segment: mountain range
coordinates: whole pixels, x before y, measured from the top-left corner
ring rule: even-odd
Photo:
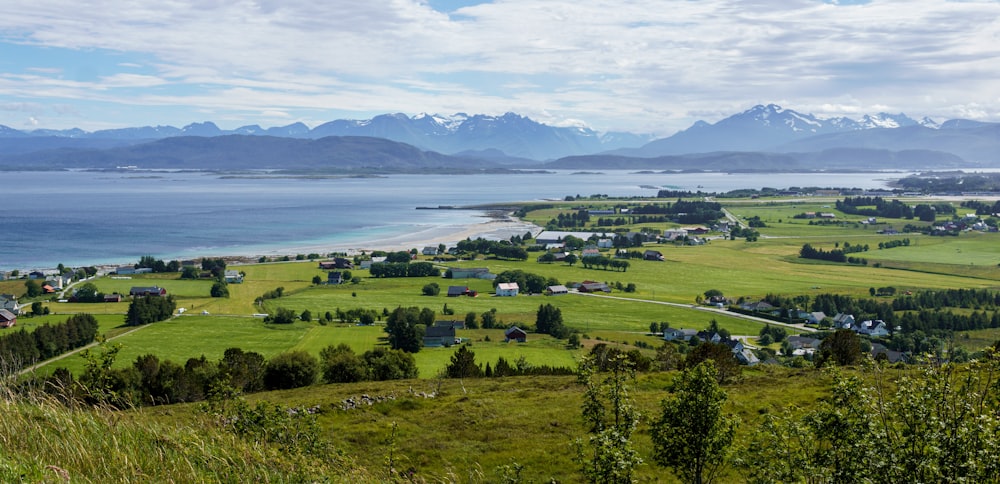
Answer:
[[[251,169],[255,168],[400,172],[442,169],[467,172],[505,168],[621,169],[800,170],[830,169],[1000,167],[1000,124],[958,119],[938,123],[926,117],[918,121],[903,114],[878,113],[855,120],[843,117],[823,119],[771,104],[759,105],[711,124],[701,120],[672,136],[654,140],[650,136],[628,133],[600,133],[585,127],[559,127],[546,125],[511,112],[500,116],[456,114],[452,116],[387,114],[364,120],[336,120],[311,128],[301,123],[264,129],[254,124],[226,131],[211,122],[194,123],[184,127],[150,126],[87,132],[79,129],[21,131],[0,125],[0,167],[22,168],[110,167],[126,165],[154,168]]]
[[[212,122],[193,123],[181,128],[170,126],[146,126],[88,132],[78,129],[20,131],[0,125],[0,153],[25,152],[48,148],[111,146],[121,146],[151,140],[185,136],[214,137],[230,135],[261,136],[304,139],[318,139],[330,136],[359,136],[381,138],[404,143],[426,150],[449,154],[493,150],[498,150],[510,157],[537,160],[553,159],[570,155],[588,154],[628,147],[637,147],[651,140],[652,136],[618,132],[600,134],[586,127],[559,127],[546,125],[513,113],[497,116],[457,114],[447,116],[422,114],[411,117],[399,113],[381,115],[365,120],[335,120],[310,128],[302,123],[264,129],[256,124],[225,131]]]

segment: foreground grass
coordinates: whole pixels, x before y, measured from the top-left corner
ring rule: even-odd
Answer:
[[[522,482],[581,482],[572,442],[587,435],[580,412],[584,391],[573,376],[560,376],[457,380],[443,379],[327,385],[251,395],[250,400],[278,401],[293,406],[321,406],[320,424],[337,449],[351,456],[369,472],[384,469],[390,454],[396,470],[412,471],[417,482],[501,482],[500,468],[514,464],[523,466]],[[725,388],[731,397],[725,409],[741,417],[740,435],[754,428],[763,414],[776,412],[791,404],[807,409],[828,394],[829,377],[814,370],[793,370],[782,368],[747,369],[742,380]],[[630,392],[642,417],[633,441],[646,463],[638,468],[639,482],[678,482],[669,470],[651,464],[652,448],[648,426],[659,414],[659,402],[667,395],[665,388],[675,372],[641,374]],[[162,423],[188,419],[190,405],[146,409],[147,414]],[[345,399],[362,395],[385,399],[373,405],[346,410],[341,407]],[[742,482],[742,477],[732,470],[723,476],[722,482]]]
[[[95,483],[134,482],[259,482],[278,483],[322,480],[372,482],[379,481],[340,457],[314,458],[287,454],[260,442],[245,441],[221,430],[205,416],[190,414],[187,424],[154,421],[142,410],[123,412],[97,408],[70,408],[45,397],[30,398],[5,395],[0,401],[3,422],[0,426],[0,482],[91,482]]]

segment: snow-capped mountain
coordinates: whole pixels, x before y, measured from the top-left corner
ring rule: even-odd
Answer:
[[[808,152],[837,148],[889,149],[894,150],[923,149],[946,151],[972,161],[993,157],[1000,149],[996,132],[1000,124],[965,120],[951,120],[940,123],[925,117],[918,121],[903,114],[879,113],[854,119],[844,117],[822,118],[769,104],[756,106],[713,123],[699,121],[670,137],[654,140],[646,135],[619,132],[599,133],[579,123],[571,126],[547,125],[514,113],[491,115],[459,113],[448,115],[422,113],[411,117],[400,113],[381,114],[370,119],[329,121],[312,128],[300,123],[265,129],[258,125],[248,125],[232,130],[223,130],[210,121],[190,124],[181,128],[169,126],[149,126],[86,132],[78,129],[21,131],[0,125],[0,154],[25,153],[50,149],[119,146],[179,136],[213,137],[231,135],[316,139],[332,136],[375,137],[408,144],[427,151],[493,159],[506,155],[511,163],[600,153],[627,156],[645,157],[716,152]]]
[[[971,131],[976,128],[986,130],[1000,128],[998,124],[954,119],[940,124],[925,116],[919,122],[904,114],[881,113],[863,116],[856,120],[844,117],[825,119],[770,104],[756,106],[712,124],[702,121],[695,122],[692,126],[669,137],[653,141],[640,148],[617,150],[613,154],[646,157],[727,151],[752,152],[759,151],[782,152],[808,152],[837,148],[889,149],[893,150],[926,149],[950,152],[972,161],[978,161],[988,157],[989,150],[997,146],[999,142],[987,132],[979,133]],[[958,128],[963,133],[943,136],[938,131]],[[972,142],[981,136],[984,140]]]

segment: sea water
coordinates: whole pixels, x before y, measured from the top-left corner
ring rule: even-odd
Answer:
[[[57,171],[49,172],[1,172],[5,208],[0,236],[0,270],[47,268],[62,263],[68,266],[134,262],[144,254],[167,260],[205,256],[304,253],[298,249],[323,248],[327,252],[356,248],[377,248],[388,240],[400,243],[430,240],[441,230],[486,222],[480,210],[416,210],[422,206],[458,206],[564,198],[568,195],[654,196],[659,188],[712,192],[746,188],[803,186],[885,188],[889,180],[908,175],[896,173],[852,173],[746,174],[706,173],[661,174],[614,171],[599,173],[554,172],[550,173],[472,175],[393,175],[365,178],[301,178],[265,176],[230,176],[204,172],[117,172]]]

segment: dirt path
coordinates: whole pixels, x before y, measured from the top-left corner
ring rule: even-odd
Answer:
[[[42,367],[54,362],[76,354],[85,350],[96,346],[100,344],[100,342],[96,341],[81,347],[70,351],[41,362],[19,371],[19,375],[23,375],[31,373]],[[154,323],[137,326],[129,330],[105,340],[106,343],[122,337],[133,333]],[[166,321],[174,318],[172,317]]]

